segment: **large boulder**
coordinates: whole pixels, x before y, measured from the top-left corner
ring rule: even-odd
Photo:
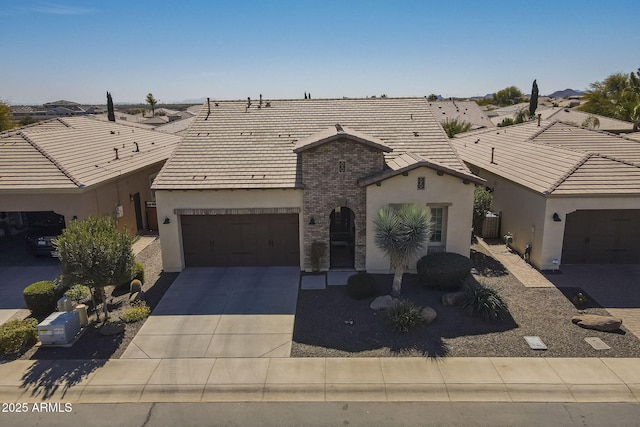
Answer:
[[[584,315],[573,316],[571,319],[572,323],[576,324],[584,328],[609,332],[618,330],[622,324],[622,320],[619,318],[608,316],[584,314]]]
[[[390,295],[381,296],[374,299],[370,306],[371,310],[385,310],[390,308],[394,306],[399,300],[394,298]]]
[[[430,324],[431,323],[436,319],[437,315],[437,314],[436,310],[431,307],[426,306],[422,309],[420,314],[422,319],[426,324]]]
[[[465,298],[465,293],[461,291],[457,291],[457,292],[446,293],[442,295],[442,304],[446,306],[457,306],[461,305]]]

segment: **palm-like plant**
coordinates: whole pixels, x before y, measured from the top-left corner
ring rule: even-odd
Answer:
[[[430,213],[414,204],[407,204],[398,209],[388,206],[381,208],[374,220],[376,245],[389,256],[391,266],[394,270],[394,275],[392,289],[392,296],[399,296],[401,292],[402,276],[407,265],[412,262],[426,245],[431,231],[431,217]]]

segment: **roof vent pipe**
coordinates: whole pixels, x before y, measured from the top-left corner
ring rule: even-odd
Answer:
[[[494,164],[495,164],[494,159],[494,155],[495,149],[493,146],[491,149],[491,162],[489,163]]]
[[[115,155],[115,160],[118,160],[119,159],[118,152],[118,148],[114,147]]]
[[[262,104],[262,94],[260,94],[259,97],[259,105],[261,108]]]
[[[538,120],[537,126],[540,127],[541,125],[541,116],[540,112],[537,116],[537,122]]]
[[[209,116],[211,112],[210,109],[211,111],[210,106],[210,99],[208,96],[207,100],[208,114]]]
[[[134,143],[136,147],[135,152],[140,152],[138,143],[134,141],[133,143]]]
[[[247,107],[248,109],[251,105],[251,100],[249,96],[247,99]]]

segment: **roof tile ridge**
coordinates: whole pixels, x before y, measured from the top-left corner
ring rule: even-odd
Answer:
[[[34,141],[26,134],[24,132],[20,132],[20,135],[31,145],[39,152],[59,169],[62,173],[78,187],[84,187],[84,184],[81,183],[65,168],[52,156],[48,153]]]
[[[602,158],[616,162],[635,167],[640,168],[640,165],[635,163],[612,156],[604,154],[598,153],[591,153],[593,156]]]
[[[62,124],[68,128],[73,128],[73,126],[61,117],[57,117],[56,120],[60,122]]]
[[[542,194],[549,194],[556,190],[559,186],[588,161],[588,160],[595,155],[591,153],[586,153],[575,165],[546,190]]]
[[[552,122],[548,124],[547,123],[544,127],[543,125],[540,130],[531,136],[524,140],[526,141],[531,141],[533,142],[535,138],[536,138],[549,129],[557,123],[561,122],[557,120]]]

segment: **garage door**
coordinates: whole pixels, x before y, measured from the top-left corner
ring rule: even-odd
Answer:
[[[299,241],[298,214],[257,214],[255,215],[181,215],[184,257],[186,266],[299,266]]]
[[[563,243],[562,264],[613,264],[640,263],[640,248],[638,244],[640,240],[640,210],[579,210],[567,215]]]

